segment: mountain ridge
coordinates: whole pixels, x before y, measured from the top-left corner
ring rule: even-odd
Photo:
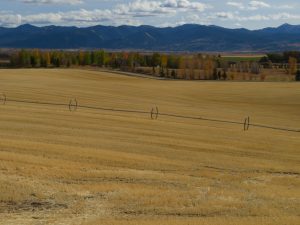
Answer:
[[[163,28],[145,25],[137,26],[122,25],[118,27],[98,25],[89,27],[61,26],[56,26],[52,25],[48,26],[40,27],[28,24],[24,24],[14,28],[8,28],[0,27],[0,47],[5,48],[30,48],[53,49],[106,49],[125,50],[168,51],[247,51],[251,52],[293,50],[300,50],[300,25],[296,25],[284,24],[275,28],[270,27],[258,30],[250,30],[243,28],[237,28],[233,29],[212,25],[208,26],[195,24],[186,24],[175,27],[163,27]]]

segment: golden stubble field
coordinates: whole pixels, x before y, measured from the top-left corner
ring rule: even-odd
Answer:
[[[92,110],[79,108],[77,112],[70,112],[67,107],[16,103],[7,101],[5,105],[0,105],[0,224],[63,224],[148,225],[247,224],[299,224],[300,218],[300,133],[288,132],[252,127],[244,133],[242,125],[183,119],[160,116],[157,120],[151,120],[150,115]],[[76,97],[79,104],[96,106],[150,111],[153,106],[158,106],[161,112],[242,121],[247,116],[251,117],[252,122],[294,129],[300,129],[300,83],[209,82],[156,80],[124,76],[102,72],[79,70],[32,70],[19,70],[0,70],[0,92],[5,93],[8,99],[25,99],[68,104],[70,99]]]

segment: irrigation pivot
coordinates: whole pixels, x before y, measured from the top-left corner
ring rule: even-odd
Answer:
[[[159,112],[159,108],[156,106],[151,108],[150,115],[152,120],[157,120],[159,115],[160,116],[170,117],[177,118],[195,120],[200,120],[221,123],[234,124],[239,125],[243,125],[244,131],[248,131],[250,129],[250,125],[253,127],[283,131],[300,133],[300,129],[294,129],[286,128],[271,126],[272,125],[254,124],[255,123],[250,124],[250,116],[246,117],[243,122],[234,121],[230,121],[221,119],[200,117],[196,117],[189,115],[171,114]],[[25,104],[47,105],[51,106],[68,107],[70,112],[75,112],[79,107],[92,110],[97,110],[127,113],[149,114],[149,111],[143,111],[128,109],[120,109],[122,108],[117,109],[109,108],[99,107],[88,105],[79,105],[77,99],[75,98],[70,99],[69,104],[61,103],[45,102],[33,100],[15,99],[10,99],[4,94],[0,94],[0,105],[4,105],[8,102],[20,103]]]
[[[151,115],[151,119],[154,120],[154,119],[157,120],[158,119],[159,111],[158,107],[156,106],[154,109],[153,107],[150,113]]]
[[[0,96],[0,104],[5,105],[6,103],[6,99],[7,99],[5,94],[3,93],[1,93]]]
[[[3,93],[1,93],[0,96],[0,104],[1,104],[5,105],[6,103],[6,95]]]
[[[244,124],[244,131],[248,131],[250,127],[250,119],[249,115],[246,119],[245,117]]]
[[[69,111],[71,112],[74,111],[72,112],[77,111],[78,105],[77,99],[75,98],[73,99],[71,99],[69,103]]]

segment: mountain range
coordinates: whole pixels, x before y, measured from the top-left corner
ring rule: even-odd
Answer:
[[[284,24],[276,28],[267,28],[258,30],[236,29],[231,29],[215,26],[208,26],[192,24],[186,24],[181,26],[160,28],[151,26],[127,26],[125,25],[116,27],[110,26],[95,26],[82,28],[74,27],[52,26],[37,27],[29,24],[25,24],[15,28],[8,28],[0,27],[0,48],[30,48],[53,49],[97,49],[124,50],[163,51],[192,51],[223,52],[228,51],[232,52],[236,51],[253,52],[279,51],[288,50],[300,50],[300,25],[296,25]]]

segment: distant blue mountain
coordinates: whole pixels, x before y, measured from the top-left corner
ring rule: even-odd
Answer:
[[[25,24],[15,28],[6,28],[0,27],[0,48],[32,48],[55,49],[100,49],[166,51],[254,51],[252,52],[264,51],[300,50],[300,25],[293,25],[285,24],[276,28],[267,28],[253,31],[245,29],[231,29],[215,26],[209,26],[190,24],[174,27],[159,28],[151,26],[121,26],[117,27],[109,26],[96,26],[83,28],[54,26],[37,27],[29,24]]]

